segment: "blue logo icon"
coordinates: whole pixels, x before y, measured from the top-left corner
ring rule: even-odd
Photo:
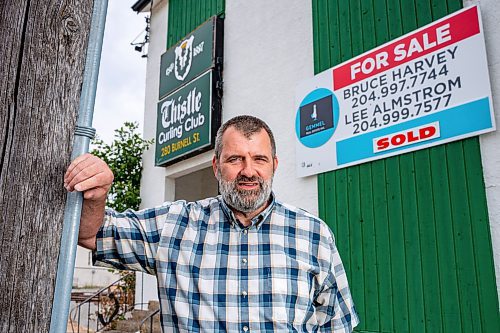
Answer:
[[[339,119],[339,106],[338,101],[333,92],[325,88],[319,88],[309,93],[302,101],[296,115],[296,134],[300,142],[305,146],[311,148],[319,147],[326,143],[332,136],[337,126]]]

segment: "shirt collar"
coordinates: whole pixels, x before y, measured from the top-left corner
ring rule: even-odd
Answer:
[[[254,227],[258,230],[262,224],[267,218],[274,208],[275,204],[275,196],[273,192],[271,192],[270,197],[270,202],[266,209],[256,216],[251,220],[252,224],[248,228]],[[233,212],[231,208],[226,204],[221,195],[219,195],[218,198],[224,213],[229,220],[232,226],[239,229],[245,229],[245,227],[238,221]]]

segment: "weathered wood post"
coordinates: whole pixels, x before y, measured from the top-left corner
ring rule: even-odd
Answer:
[[[80,98],[80,94],[93,1],[61,0],[44,1],[40,0],[22,0],[18,1],[0,1],[0,34],[3,42],[0,48],[0,285],[0,332],[48,332],[49,328],[66,193],[62,185],[64,173],[70,159],[73,136]]]

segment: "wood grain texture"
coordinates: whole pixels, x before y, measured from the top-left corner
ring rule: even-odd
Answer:
[[[0,332],[47,332],[49,328],[66,193],[62,185],[62,179],[70,158],[74,129],[78,110],[92,6],[92,1],[61,0],[57,1],[25,0],[21,1],[1,1],[0,6],[0,31],[4,42],[0,51],[0,154],[1,158],[0,177],[0,291]]]

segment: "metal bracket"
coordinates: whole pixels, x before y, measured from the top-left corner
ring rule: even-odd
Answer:
[[[91,127],[81,126],[76,125],[75,130],[74,136],[84,136],[89,138],[92,139],[94,138],[96,133],[96,129]]]

